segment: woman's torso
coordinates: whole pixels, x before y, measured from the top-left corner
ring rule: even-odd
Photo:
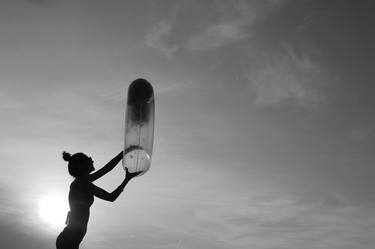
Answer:
[[[87,180],[75,179],[70,186],[69,198],[70,212],[68,226],[86,228],[89,218],[90,211],[90,207],[93,203],[94,197],[90,190],[90,184],[92,183]]]

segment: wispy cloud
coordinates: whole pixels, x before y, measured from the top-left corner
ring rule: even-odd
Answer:
[[[374,130],[372,127],[363,125],[361,126],[355,127],[349,130],[348,135],[349,139],[355,141],[362,141],[367,139],[373,136],[374,132]]]
[[[216,1],[215,6],[219,13],[218,20],[217,22],[207,24],[198,32],[193,34],[187,40],[185,47],[190,50],[198,50],[200,51],[216,49],[233,44],[246,39],[250,37],[249,27],[257,18],[259,14],[254,10],[259,8],[252,3],[243,1],[235,2],[224,2]]]
[[[6,184],[2,184],[0,194],[0,237],[2,248],[13,248],[15,249],[28,247],[29,248],[48,248],[52,246],[54,238],[50,238],[51,234],[43,234],[41,230],[45,229],[36,221],[38,218],[35,212],[34,207],[30,206],[30,202],[35,201],[32,197],[25,195],[24,191],[21,193],[15,189]]]
[[[313,80],[316,73],[320,71],[318,66],[311,61],[306,55],[299,55],[293,50],[291,46],[286,44],[282,53],[274,55],[268,55],[272,58],[266,61],[260,68],[247,75],[250,85],[256,90],[255,104],[259,106],[273,106],[282,103],[288,103],[294,106],[307,107],[313,107],[325,102],[325,96],[314,88]]]
[[[279,247],[278,248],[304,247],[305,241],[309,241],[314,248],[318,248],[324,244],[331,244],[335,249],[338,244],[343,245],[350,243],[358,243],[361,239],[352,242],[352,237],[360,236],[370,226],[375,225],[375,219],[370,218],[371,212],[370,208],[365,208],[358,206],[326,206],[319,202],[309,202],[303,201],[297,197],[281,193],[279,195],[249,196],[246,198],[235,198],[240,196],[233,193],[232,198],[226,194],[228,202],[217,203],[214,205],[203,203],[201,208],[196,211],[200,232],[208,237],[220,237],[228,247],[247,248],[250,244],[259,248]],[[364,216],[357,216],[360,212]]]
[[[152,195],[165,205],[174,202],[175,208],[168,213],[161,211],[162,205],[152,205],[159,218],[150,218],[149,224],[158,220],[157,224],[168,231],[174,231],[189,249],[194,241],[199,241],[198,245],[206,244],[212,247],[219,244],[226,248],[248,248],[252,246],[259,248],[303,248],[308,240],[312,248],[318,248],[326,244],[331,244],[333,248],[350,248],[343,245],[350,243],[356,244],[361,241],[360,236],[370,227],[375,225],[375,219],[371,218],[371,209],[354,205],[333,205],[320,201],[309,201],[299,196],[291,195],[283,191],[275,192],[259,191],[233,192],[222,189],[199,189],[193,186],[194,194],[189,195],[177,192],[171,196],[169,192],[157,193]],[[165,215],[173,217],[173,221],[164,219]],[[182,219],[181,215],[189,216],[189,220]],[[201,239],[210,237],[210,242]]]
[[[31,248],[35,248],[46,249],[50,248],[54,246],[53,242],[54,238],[42,238],[41,236],[35,235],[33,230],[29,229],[26,231],[20,231],[14,227],[7,224],[0,224],[0,236],[1,244],[2,248],[16,249]]]
[[[169,93],[175,91],[179,91],[183,90],[187,88],[195,85],[194,81],[193,81],[186,79],[182,79],[176,82],[171,82],[169,81],[160,83],[155,85],[155,93],[159,95]]]
[[[179,49],[183,49],[197,51],[203,51],[217,49],[238,43],[251,37],[251,29],[252,25],[265,16],[270,11],[280,7],[286,1],[282,0],[268,0],[270,1],[259,2],[239,1],[233,2],[213,1],[214,9],[208,9],[205,15],[212,16],[215,21],[207,21],[204,16],[196,16],[196,23],[198,28],[191,26],[185,27],[185,37],[180,37],[181,35],[174,31],[179,29],[179,22],[171,22],[166,19],[162,20],[149,31],[145,36],[146,44],[150,47],[155,49],[168,58],[172,58],[174,53]],[[186,11],[186,6],[183,8],[175,8],[172,19],[178,18],[178,11]],[[167,43],[166,38],[174,37],[179,36],[177,40],[182,41],[178,43]]]
[[[298,54],[297,53],[296,49],[293,49],[292,45],[290,43],[286,42],[282,42],[281,46],[285,49],[286,55],[290,58],[291,62],[295,65],[297,69],[304,72],[309,73],[319,72],[320,70],[318,66],[313,62],[307,54],[302,52]]]
[[[225,46],[239,41],[245,39],[249,36],[243,27],[243,24],[239,21],[234,21],[236,22],[222,23],[216,24],[212,26],[207,27],[203,32],[196,35],[191,38],[187,41],[186,48],[193,50],[204,50],[213,49]]]
[[[50,2],[47,0],[25,0],[28,2],[34,4],[44,4]]]
[[[174,45],[169,45],[168,46],[164,39],[170,35],[172,27],[172,24],[167,22],[168,21],[161,21],[147,33],[145,37],[146,43],[148,46],[155,49],[163,55],[169,58],[172,58],[174,53],[178,50],[178,46]]]

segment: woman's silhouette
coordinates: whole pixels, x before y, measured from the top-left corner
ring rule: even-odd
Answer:
[[[66,223],[67,225],[57,238],[56,243],[57,249],[78,249],[79,245],[86,233],[90,212],[90,207],[94,201],[94,196],[107,201],[115,201],[129,181],[131,179],[140,173],[129,173],[125,167],[126,176],[122,183],[111,193],[108,192],[91,183],[101,177],[110,171],[119,163],[123,156],[123,152],[121,152],[116,156],[102,168],[94,172],[93,160],[83,153],[77,153],[73,155],[64,151],[63,154],[63,159],[68,162],[68,172],[76,179],[70,184],[69,199],[70,212],[68,214]]]

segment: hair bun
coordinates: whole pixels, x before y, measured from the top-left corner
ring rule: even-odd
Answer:
[[[71,159],[72,155],[69,153],[65,151],[62,152],[62,157],[64,160],[69,162]]]

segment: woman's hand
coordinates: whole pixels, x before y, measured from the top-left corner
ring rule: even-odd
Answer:
[[[125,178],[129,180],[132,179],[132,178],[137,176],[141,173],[143,172],[138,172],[130,173],[127,168],[126,166],[125,169],[126,174]]]

